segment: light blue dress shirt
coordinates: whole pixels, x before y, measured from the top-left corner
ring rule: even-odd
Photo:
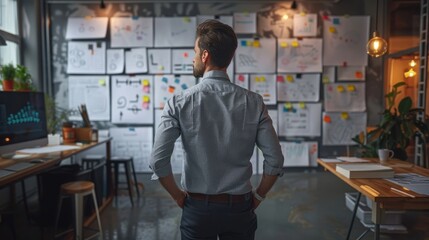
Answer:
[[[255,143],[262,150],[264,157],[264,173],[268,175],[281,175],[284,160],[279,142],[266,108],[261,96],[231,83],[226,73],[222,71],[211,71],[205,73],[201,82],[177,95],[173,96],[166,104],[156,134],[150,165],[156,176],[165,177],[172,173],[170,161],[176,139],[181,135],[184,152],[184,167],[181,180],[182,188],[188,192],[208,194],[218,194],[222,193],[235,194],[243,194],[252,191],[250,180],[252,173],[252,166],[250,160],[254,151]]]

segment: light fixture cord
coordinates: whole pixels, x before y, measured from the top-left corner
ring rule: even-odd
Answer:
[[[377,32],[378,26],[378,14],[379,0],[377,0],[376,3],[376,15],[375,28],[375,32]]]

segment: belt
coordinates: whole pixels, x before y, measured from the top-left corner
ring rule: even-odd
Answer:
[[[190,198],[198,200],[202,200],[210,202],[227,203],[242,203],[249,200],[252,197],[251,192],[244,194],[239,195],[225,194],[215,194],[217,195],[210,194],[192,193],[188,192],[188,196],[190,196]]]

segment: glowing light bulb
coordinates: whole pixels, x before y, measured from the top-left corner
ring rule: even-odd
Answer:
[[[383,38],[379,37],[378,37],[376,32],[373,33],[373,38],[370,39],[367,44],[367,52],[370,56],[375,57],[379,57],[383,55],[387,52],[387,43]]]
[[[411,60],[409,64],[410,67],[414,67],[418,64],[413,60]]]
[[[286,13],[284,16],[283,14],[282,20],[288,20],[289,17]]]
[[[406,78],[410,78],[416,76],[416,73],[413,68],[410,68],[409,70],[404,73],[404,77]]]

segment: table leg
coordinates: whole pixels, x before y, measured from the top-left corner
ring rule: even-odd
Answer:
[[[357,208],[358,208],[361,196],[361,194],[359,191],[358,193],[355,204],[352,217],[351,222],[349,226],[348,232],[346,240],[349,240],[350,238],[351,233],[353,226],[354,221],[356,216]]]
[[[372,220],[374,224],[374,238],[375,240],[379,240],[380,236],[380,227],[382,212],[382,210],[380,206],[380,203],[374,202],[373,201],[372,208]]]

